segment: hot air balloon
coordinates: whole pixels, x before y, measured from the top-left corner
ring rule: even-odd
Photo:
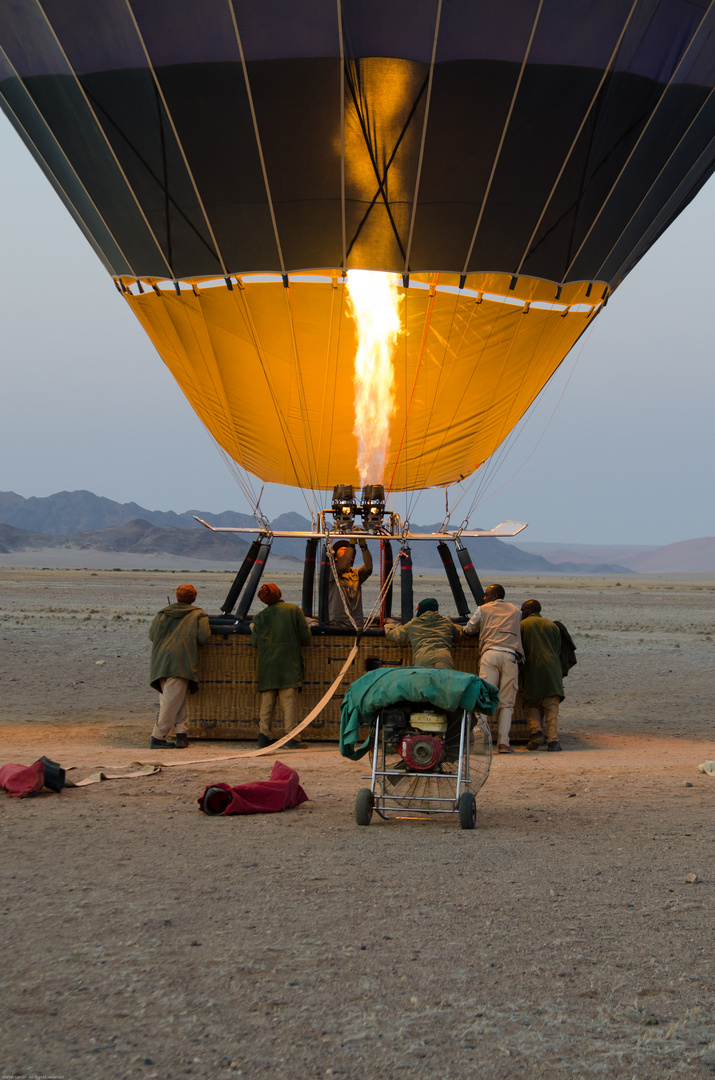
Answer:
[[[340,372],[352,368],[356,334],[345,303],[345,270],[359,268],[401,274],[400,303],[404,329],[395,354],[395,405],[385,477],[393,491],[448,484],[472,473],[505,439],[604,301],[712,173],[715,63],[711,5],[691,0],[520,0],[415,0],[407,8],[396,0],[263,0],[208,0],[200,5],[183,0],[5,0],[0,6],[0,93],[4,110],[99,255],[202,420],[231,458],[263,480],[321,489],[358,481],[350,395],[340,386]]]
[[[361,484],[351,385],[357,337],[346,277],[353,269],[395,275],[401,331],[394,347],[391,413],[381,481],[392,492],[452,484],[474,473],[500,446],[619,284],[711,175],[715,162],[715,13],[707,0],[347,0],[202,0],[0,0],[0,105],[104,264],[202,421],[232,461],[262,480],[320,490]]]

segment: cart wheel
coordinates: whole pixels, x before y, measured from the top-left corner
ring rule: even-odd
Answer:
[[[458,806],[459,822],[461,829],[475,829],[477,815],[476,808],[476,800],[474,794],[470,792],[464,792],[460,797]]]
[[[362,788],[357,794],[355,804],[355,818],[358,825],[363,826],[369,826],[373,811],[373,794],[371,788]]]

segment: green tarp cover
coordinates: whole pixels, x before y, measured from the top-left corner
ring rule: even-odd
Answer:
[[[449,712],[464,709],[492,715],[498,706],[499,693],[497,688],[476,676],[465,672],[419,667],[385,668],[369,672],[354,681],[345,695],[341,711],[340,754],[353,760],[359,760],[368,750],[370,739],[357,746],[360,725],[371,725],[380,709],[400,701],[424,702]]]

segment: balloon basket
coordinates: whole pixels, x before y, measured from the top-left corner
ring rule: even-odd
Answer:
[[[258,735],[259,697],[257,690],[257,650],[250,645],[249,626],[213,627],[212,640],[200,650],[199,692],[188,697],[188,733],[191,738],[226,740],[256,740]],[[351,683],[360,676],[379,667],[411,666],[411,648],[389,642],[378,632],[367,631],[361,639],[358,653],[334,695],[317,718],[301,735],[301,740],[317,742],[338,742],[340,729],[340,712],[344,695]],[[314,627],[312,645],[303,649],[305,674],[302,691],[299,696],[299,716],[306,716],[332,685],[355,641],[354,635]],[[456,669],[477,675],[477,650],[474,644],[467,642],[454,645],[453,656]],[[525,741],[529,736],[525,724],[513,723],[511,742]],[[280,709],[277,708],[275,724],[276,737],[282,733]]]

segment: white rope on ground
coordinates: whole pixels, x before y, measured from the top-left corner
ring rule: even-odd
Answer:
[[[130,766],[116,765],[103,767],[83,780],[74,784],[75,787],[88,786],[108,779],[124,779],[155,774],[165,768],[178,767],[191,767],[199,765],[211,765],[228,761],[256,758],[274,754],[306,729],[320,714],[336,692],[345,674],[354,661],[359,649],[359,641],[356,639],[340,671],[327,691],[305,719],[279,739],[267,747],[244,751],[234,754],[188,761],[184,760],[173,760],[169,762],[149,763],[133,762]],[[394,577],[399,561],[398,557],[380,592],[366,623],[367,627],[381,605],[388,588]],[[358,634],[358,628],[347,607],[342,589],[339,590],[346,612]],[[331,547],[328,544],[329,563],[337,581],[335,563]],[[132,769],[131,773],[127,772],[128,767]]]
[[[126,779],[156,774],[163,769],[174,767],[191,767],[266,756],[274,754],[306,729],[320,714],[336,692],[345,674],[354,661],[359,649],[359,640],[356,639],[340,671],[329,688],[305,719],[279,739],[267,747],[244,751],[234,754],[188,761],[184,760],[173,760],[169,762],[149,763],[133,762],[129,765],[114,765],[102,767],[83,780],[72,784],[75,787],[83,787],[111,779]],[[380,592],[366,623],[367,627],[381,605],[388,588],[394,577],[399,561],[398,556]],[[329,561],[335,574],[335,566],[331,548],[328,547]],[[358,633],[358,629],[346,605],[346,611]],[[341,596],[346,603],[341,589]]]
[[[339,673],[329,688],[317,704],[303,721],[280,739],[265,748],[243,751],[239,753],[217,757],[187,761],[181,760],[143,765],[139,762],[131,763],[141,771],[130,774],[123,772],[120,776],[114,777],[108,774],[127,767],[120,765],[104,767],[101,771],[103,775],[97,773],[73,786],[86,786],[104,779],[126,779],[133,775],[152,775],[142,770],[152,769],[152,773],[164,768],[175,767],[191,767],[199,765],[210,765],[221,762],[266,756],[275,753],[304,730],[314,721],[334,695],[345,674],[355,658],[359,647],[357,641],[352,647]]]
[[[173,767],[192,767],[198,765],[208,765],[228,761],[255,758],[274,754],[302,732],[315,720],[335,694],[345,674],[354,661],[359,649],[359,643],[356,639],[341,669],[330,687],[304,720],[268,747],[240,752],[240,753],[190,761],[180,760],[143,765],[139,761],[131,765],[138,770],[130,774],[123,772],[116,776],[110,774],[127,767],[119,765],[106,767],[73,786],[87,786],[105,779],[127,779],[133,776],[152,775],[161,769]],[[378,610],[399,564],[399,557],[394,563],[391,571],[368,618],[367,626]],[[335,574],[335,566],[331,548],[328,547],[329,561]],[[357,631],[357,627],[346,606],[346,611]]]
[[[209,764],[215,761],[222,761],[263,756],[273,753],[282,748],[292,739],[296,737],[314,721],[334,695],[345,674],[355,658],[359,647],[357,641],[352,647],[339,673],[327,691],[305,719],[289,732],[268,747],[242,752],[236,755],[190,762],[171,761],[164,767],[175,767],[179,765]]]
[[[154,775],[161,771],[161,766],[153,764],[143,764],[139,762],[133,762],[126,766],[109,766],[96,771],[82,781],[75,782],[71,779],[65,778],[65,787],[84,787],[107,780],[116,779],[128,779],[143,776]]]

